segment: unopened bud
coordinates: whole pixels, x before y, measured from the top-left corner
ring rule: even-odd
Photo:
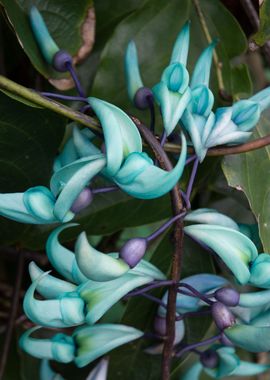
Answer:
[[[215,298],[222,303],[227,306],[231,306],[231,307],[239,305],[240,295],[236,290],[232,288],[231,288],[226,287],[218,289],[215,293]]]
[[[55,70],[61,72],[65,72],[68,70],[67,66],[68,64],[72,64],[72,58],[68,52],[61,50],[54,55],[53,59],[53,63],[52,63]]]
[[[156,316],[154,320],[154,329],[157,334],[161,336],[166,336],[166,318],[160,317],[161,316]]]
[[[119,255],[120,253],[120,258],[121,258],[132,268],[136,266],[145,254],[147,246],[147,242],[145,238],[134,238],[127,241],[120,250]]]
[[[88,188],[84,188],[74,202],[71,208],[71,211],[76,214],[90,205],[93,199],[93,195],[92,191]]]
[[[149,106],[149,100],[153,98],[153,95],[152,90],[146,87],[142,87],[137,90],[137,91],[134,98],[134,103],[137,108],[143,110],[148,108]]]
[[[221,330],[223,330],[231,326],[235,323],[235,318],[231,311],[229,310],[227,306],[220,302],[215,302],[211,307],[212,316],[215,322],[217,327]]]
[[[201,363],[204,367],[212,369],[218,367],[219,357],[215,350],[210,349],[205,351],[201,353],[200,359]]]

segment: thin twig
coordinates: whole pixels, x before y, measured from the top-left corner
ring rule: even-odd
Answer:
[[[16,318],[17,310],[19,301],[21,284],[22,283],[22,279],[24,264],[24,257],[21,253],[18,257],[17,271],[16,276],[16,280],[13,293],[11,309],[8,323],[4,342],[3,349],[0,361],[0,380],[3,378],[6,364],[11,343],[14,325]]]

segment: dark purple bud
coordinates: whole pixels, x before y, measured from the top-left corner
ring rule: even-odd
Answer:
[[[235,318],[231,311],[229,310],[227,306],[220,302],[215,302],[211,307],[212,316],[215,322],[217,327],[221,330],[223,330],[231,326],[235,323]]]
[[[61,50],[54,55],[53,60],[53,66],[56,71],[62,72],[66,72],[68,69],[68,64],[72,65],[72,58],[68,52]]]
[[[134,99],[134,103],[137,108],[143,110],[148,108],[149,106],[149,100],[150,102],[152,98],[153,100],[153,95],[152,90],[146,87],[141,87],[136,93]]]
[[[92,191],[88,188],[84,188],[74,202],[71,208],[71,211],[76,214],[78,213],[89,205],[90,205],[93,199],[93,195]]]
[[[215,350],[210,349],[203,352],[202,353],[200,357],[201,364],[205,367],[208,368],[212,369],[217,367],[219,362],[219,357]]]
[[[234,345],[224,333],[221,334],[220,343],[223,344],[225,346],[233,347]]]
[[[215,298],[222,303],[227,306],[236,306],[239,304],[240,296],[240,295],[235,289],[227,287],[223,287],[225,288],[218,289],[215,293]]]
[[[166,334],[166,318],[160,317],[161,316],[156,316],[154,322],[154,329],[157,334],[161,336],[165,336]]]
[[[119,253],[121,258],[132,268],[136,266],[145,254],[147,246],[147,242],[145,238],[134,238],[129,240],[128,240],[121,248]]]

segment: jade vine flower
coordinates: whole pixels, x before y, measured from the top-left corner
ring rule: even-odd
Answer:
[[[69,363],[73,361],[78,367],[83,367],[111,350],[124,344],[139,338],[144,334],[141,331],[131,327],[123,325],[111,324],[101,324],[93,326],[85,326],[78,328],[76,328],[71,336],[65,334],[59,333],[48,339],[33,338],[31,335],[40,327],[35,327],[25,332],[20,339],[20,345],[23,350],[35,357],[41,359],[53,360],[64,363]]]
[[[232,347],[224,347],[220,345],[216,345],[211,347],[207,350],[201,353],[200,361],[191,366],[188,370],[179,380],[198,380],[203,372],[206,372],[211,378],[218,379],[223,378],[229,376],[252,376],[260,374],[265,372],[269,370],[270,366],[268,365],[253,363],[241,360],[235,352],[235,349]]]

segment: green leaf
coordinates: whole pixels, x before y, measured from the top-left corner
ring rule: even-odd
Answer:
[[[260,12],[259,17],[260,15],[260,24],[258,32],[253,36],[253,37],[255,41],[258,45],[263,46],[270,38],[270,1],[268,0],[264,0],[260,8]]]
[[[95,96],[105,99],[125,108],[130,112],[134,112],[127,96],[124,74],[124,66],[123,61],[126,48],[129,41],[134,38],[138,50],[141,72],[143,80],[146,86],[150,87],[159,81],[163,69],[168,65],[173,44],[178,33],[186,20],[191,18],[191,39],[188,66],[190,72],[202,50],[208,45],[194,5],[190,6],[190,1],[186,0],[181,1],[173,0],[169,2],[157,2],[153,0],[147,0],[143,6],[135,11],[118,24],[112,36],[105,46],[101,56],[101,61],[92,89]],[[247,46],[246,38],[239,25],[227,9],[219,2],[214,2],[210,0],[201,0],[200,6],[206,20],[208,28],[212,38],[219,38],[220,42],[217,48],[219,59],[222,64],[222,74],[227,92],[231,94],[250,93],[250,81],[245,69],[241,68],[241,77],[237,82],[230,62],[232,58],[244,52]],[[212,87],[217,94],[216,72],[213,67],[212,74]],[[232,34],[234,38],[234,44],[230,43]]]
[[[0,92],[0,170],[1,186],[0,190],[2,193],[9,192],[22,192],[32,186],[39,185],[48,185],[49,180],[51,173],[54,156],[56,155],[58,147],[63,137],[66,120],[52,112],[47,110],[37,108],[29,107],[8,97]],[[0,236],[1,244],[10,241],[19,241],[29,228],[29,226],[6,220],[7,219],[1,218]]]
[[[74,2],[67,0],[50,0],[45,2],[37,0],[1,0],[0,2],[4,7],[9,20],[12,25],[17,36],[23,48],[36,69],[47,78],[59,78],[59,75],[46,63],[41,54],[31,29],[28,17],[29,8],[33,5],[37,6],[45,20],[47,26],[52,36],[60,48],[66,50],[73,56],[77,54],[79,49],[83,43],[81,32],[82,26],[86,19],[89,8],[92,7],[92,0],[78,0]]]
[[[270,167],[270,150],[269,145],[265,147],[257,150],[242,154],[229,156],[225,157],[223,163],[223,170],[229,185],[236,188],[238,190],[244,192],[249,202],[251,208],[258,222],[260,235],[265,252],[270,252],[270,195],[269,191],[270,183],[269,175]],[[269,133],[269,119],[262,117],[252,137],[254,139],[264,136]]]
[[[231,68],[233,69],[232,70],[232,92],[234,96],[234,99],[237,100],[241,98],[246,98],[252,95],[252,92],[253,88],[249,72],[247,65],[243,64]]]

